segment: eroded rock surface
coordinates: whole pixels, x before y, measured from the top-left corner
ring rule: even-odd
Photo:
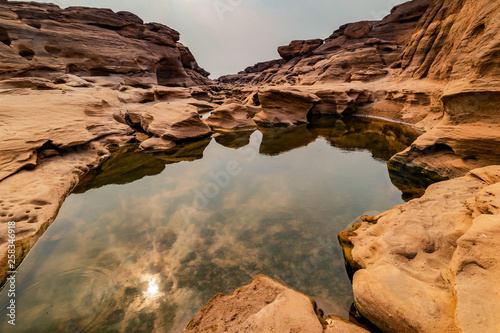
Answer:
[[[291,289],[275,280],[263,275],[259,275],[248,285],[240,288],[231,294],[226,296],[219,294],[212,298],[191,321],[183,332],[295,332],[368,332],[353,324],[338,318],[331,319],[329,325],[319,312],[314,301],[307,296]]]
[[[229,103],[231,104],[224,105],[214,110],[205,122],[214,129],[221,130],[253,130],[257,128],[257,126],[253,119],[252,119],[260,109],[255,107],[244,105],[237,103]]]
[[[415,0],[395,7],[388,16],[381,21],[364,21],[343,25],[324,41],[320,39],[292,41],[288,46],[282,46],[278,48],[278,52],[284,61],[276,60],[258,64],[238,74],[219,77],[220,82],[225,83],[258,85],[267,84],[283,84],[306,85],[340,82],[363,81],[372,81],[387,76],[390,72],[391,67],[396,63],[419,20],[425,13],[432,0]]]
[[[156,23],[145,24],[138,16],[128,12],[114,12],[108,9],[103,9],[80,7],[70,7],[62,9],[55,5],[30,2],[7,2],[0,5],[0,56],[2,60],[0,64],[0,75],[7,77],[34,74],[49,75],[53,73],[70,73],[89,76],[116,75],[134,78],[135,86],[147,85],[152,81],[163,85],[184,86],[191,86],[208,82],[207,77],[209,73],[199,67],[189,49],[179,43],[179,33],[169,27]]]
[[[493,332],[498,330],[500,302],[495,292],[500,284],[499,266],[496,253],[500,229],[500,191],[500,167],[492,166],[474,170],[463,177],[430,186],[423,197],[412,201],[359,224],[351,231],[345,231],[340,236],[345,250],[347,262],[356,270],[353,280],[353,288],[357,307],[364,315],[385,332]]]
[[[287,88],[269,88],[259,91],[258,98],[262,107],[262,111],[253,118],[256,123],[262,126],[288,126],[307,123],[307,117],[310,111],[320,100],[316,95],[306,93],[297,89]]]

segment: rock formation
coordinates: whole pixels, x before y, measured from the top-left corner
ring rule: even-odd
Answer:
[[[140,18],[129,12],[114,12],[108,9],[73,7],[62,9],[55,5],[29,2],[10,2],[0,5],[0,73],[1,77],[28,76],[40,76],[47,77],[63,73],[70,73],[82,76],[119,76],[118,80],[127,85],[136,86],[150,85],[154,83],[173,86],[189,86],[206,83],[209,73],[199,67],[189,49],[179,43],[179,33],[169,27],[156,23],[145,24]]]
[[[500,167],[492,166],[474,170],[464,177],[431,185],[424,196],[377,216],[355,225],[354,229],[343,232],[340,237],[348,264],[354,270],[353,287],[357,308],[370,320],[385,332],[498,332],[500,302],[496,292],[500,284],[500,266],[497,259],[500,233]]]
[[[500,119],[497,112],[500,103],[500,46],[498,41],[500,34],[500,3],[493,1],[435,1],[422,19],[401,59],[403,70],[400,80],[416,78],[437,81],[443,85],[439,109],[442,119],[407,150],[394,157],[395,164],[403,164],[432,171],[443,177],[454,177],[462,175],[471,169],[493,164],[500,164],[500,153],[497,148],[499,144]]]
[[[266,84],[287,84],[306,85],[335,82],[370,81],[384,77],[389,74],[390,68],[402,53],[406,44],[410,39],[411,35],[419,20],[427,9],[432,0],[419,0],[406,3],[395,7],[389,15],[381,21],[370,22],[366,21],[343,25],[324,41],[320,39],[301,41],[293,41],[287,46],[278,47],[278,52],[284,61],[277,60],[258,64],[236,75],[228,75],[218,79],[223,83],[261,85]]]
[[[268,277],[259,274],[249,285],[240,288],[230,295],[226,296],[219,294],[214,296],[191,321],[183,332],[262,332],[331,332],[362,333],[367,331],[353,324],[338,318],[324,318],[314,301],[307,296],[295,291]]]

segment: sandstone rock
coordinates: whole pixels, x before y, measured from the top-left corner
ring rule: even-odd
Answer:
[[[315,302],[310,298],[293,290],[267,276],[259,275],[248,285],[240,288],[230,295],[226,296],[219,294],[213,297],[195,316],[183,332],[187,333],[192,332],[301,332],[323,332],[323,328],[316,312]]]
[[[167,140],[182,140],[198,138],[209,135],[211,131],[210,127],[201,120],[196,108],[187,104],[180,102],[161,102],[151,107],[140,116],[142,129],[147,132]]]
[[[103,9],[80,7],[69,7],[65,9],[49,4],[21,2],[8,2],[0,6],[0,60],[0,72],[5,77],[11,77],[22,74],[72,73],[103,76],[115,74],[141,78],[155,79],[154,83],[179,86],[192,86],[195,82],[203,84],[207,73],[198,66],[187,48],[178,42],[179,34],[174,30],[157,23],[143,25],[141,18],[126,12],[115,13],[108,9]],[[181,62],[187,56],[190,61]],[[189,72],[194,69],[196,74]]]
[[[250,107],[235,103],[224,105],[214,110],[211,114],[204,122],[214,129],[219,130],[253,130],[258,127],[252,118],[255,114]]]
[[[316,95],[304,93],[299,90],[291,88],[268,88],[258,92],[259,100],[263,109],[254,117],[254,121],[261,126],[290,126],[308,122],[307,117],[309,112],[320,99]]]
[[[313,51],[323,44],[323,39],[314,39],[312,40],[297,40],[293,41],[287,46],[282,46],[278,47],[278,52],[282,58],[288,61],[296,57],[305,55]]]
[[[118,97],[121,102],[126,103],[144,103],[151,102],[155,101],[155,91],[148,89],[144,89],[130,88],[126,87],[121,89],[122,91],[120,92]]]
[[[433,2],[431,6],[417,27],[411,41],[403,55],[404,76],[421,78],[426,77],[438,80],[453,80],[452,89],[455,84],[470,90],[471,86],[485,90],[493,85],[498,86],[500,74],[499,69],[500,60],[496,55],[499,51],[499,47],[496,42],[500,29],[500,4],[495,1],[491,2],[486,0],[476,1],[454,1],[450,2],[439,0]]]
[[[343,236],[344,244],[351,243],[352,260],[360,269],[354,275],[353,286],[356,303],[360,312],[385,332],[462,332],[495,331],[499,316],[500,303],[494,291],[500,283],[496,253],[500,221],[499,211],[500,203],[499,189],[500,169],[497,165],[470,172],[467,176],[430,186],[422,198],[413,200],[378,216],[376,224],[364,222],[358,225],[356,230]]]
[[[81,92],[69,92],[62,95],[60,90],[31,90],[29,94],[18,93],[14,90],[7,94],[3,94],[0,106],[0,117],[2,121],[0,133],[0,180],[5,178],[23,168],[33,168],[37,163],[37,152],[43,149],[71,149],[103,136],[115,134],[127,135],[132,130],[127,126],[119,123],[114,119],[113,114],[118,111],[116,94],[112,92],[91,90],[91,93]]]
[[[405,46],[409,41],[420,18],[424,15],[432,0],[414,0],[397,6],[381,21],[364,21],[343,25],[323,42],[321,40],[293,41],[287,46],[283,46],[278,49],[280,54],[285,61],[281,63],[274,61],[265,62],[257,64],[236,75],[230,75],[219,78],[219,82],[241,85],[247,84],[256,85],[270,84],[277,85],[285,84],[300,85],[322,84],[343,81],[374,81],[387,76],[393,67],[402,66],[397,60],[403,52]]]
[[[373,26],[374,25],[370,22],[366,21],[363,21],[351,24],[350,24],[346,27],[343,33],[343,35],[351,39],[358,39],[365,36],[366,35],[372,30]]]
[[[77,150],[67,152],[62,156],[58,156],[42,159],[34,170],[23,170],[1,181],[0,188],[0,282],[4,282],[7,276],[7,256],[8,240],[7,222],[16,221],[16,265],[19,265],[43,233],[54,220],[64,200],[77,183],[81,175],[89,169],[89,165],[97,162],[99,158],[95,150],[88,147],[82,147]],[[0,155],[5,156],[3,150]]]
[[[283,60],[281,59],[276,59],[278,60],[273,60],[265,62],[261,62],[256,64],[252,66],[247,67],[244,71],[246,73],[257,73],[272,68],[276,68],[284,64]]]
[[[370,96],[370,92],[362,90],[358,90],[351,88],[350,90],[344,91],[332,89],[322,89],[314,93],[322,100],[311,110],[312,114],[327,115],[347,115],[355,113],[360,105],[366,104],[371,100]]]
[[[142,142],[148,140],[150,138],[149,135],[148,135],[144,133],[139,133],[141,132],[137,133],[136,132],[135,136],[134,136],[137,141]]]
[[[335,316],[330,316],[329,319],[330,322],[327,327],[324,331],[326,333],[367,333],[370,332],[354,324],[339,317]]]

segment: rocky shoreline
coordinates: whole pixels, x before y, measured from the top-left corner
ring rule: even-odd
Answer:
[[[245,71],[211,81],[206,71],[199,67],[189,49],[179,42],[179,32],[158,23],[145,23],[132,13],[80,7],[62,9],[55,5],[24,2],[0,1],[0,152],[0,281],[7,278],[7,222],[16,221],[16,254],[18,265],[55,218],[62,203],[86,173],[108,159],[110,147],[136,142],[145,153],[172,152],[186,144],[220,132],[241,133],[261,127],[289,127],[307,123],[312,116],[371,116],[411,124],[425,132],[408,149],[393,156],[388,165],[402,183],[422,182],[422,188],[434,182],[451,179],[431,186],[424,196],[375,217],[364,217],[364,221],[339,236],[352,277],[357,310],[385,332],[465,332],[498,330],[498,267],[495,256],[499,219],[497,186],[500,181],[500,119],[497,111],[500,104],[500,3],[483,0],[414,0],[395,7],[383,21],[366,21],[343,25],[325,40],[294,41],[278,49],[282,58],[248,67]],[[311,299],[261,275],[229,296],[215,296],[196,316],[186,330],[269,331],[273,329],[319,332],[360,332],[364,329],[320,313]],[[226,301],[235,305],[225,310]]]

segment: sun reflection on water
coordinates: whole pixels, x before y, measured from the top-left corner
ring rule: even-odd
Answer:
[[[160,293],[157,278],[153,278],[149,281],[148,286],[148,287],[146,291],[144,291],[144,296],[147,298],[154,298],[160,295]]]

